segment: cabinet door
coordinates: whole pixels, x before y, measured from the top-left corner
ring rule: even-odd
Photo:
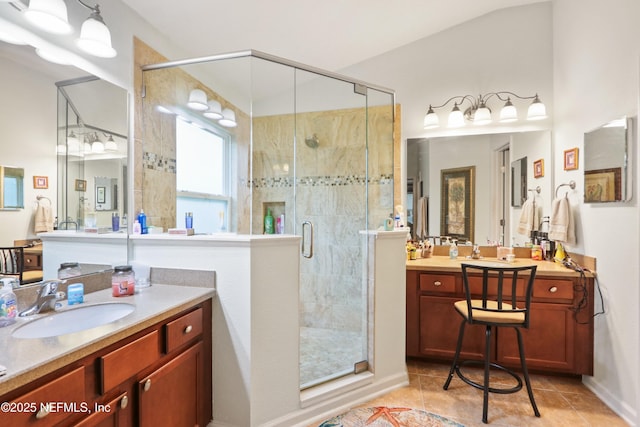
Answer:
[[[176,427],[192,427],[196,425],[205,426],[209,420],[204,420],[203,411],[204,402],[202,402],[203,392],[203,344],[199,342],[138,382],[139,410],[139,427],[154,427],[162,425]]]
[[[123,427],[129,425],[130,411],[131,406],[129,400],[129,396],[127,392],[122,392],[116,397],[104,403],[94,403],[91,409],[92,413],[88,416],[76,424],[75,427]]]
[[[575,372],[574,344],[575,340],[575,330],[576,324],[569,306],[561,304],[532,303],[531,307],[530,328],[521,330],[523,336],[527,366],[532,369],[543,368],[548,371]],[[516,332],[511,328],[501,328],[498,332],[498,362],[506,365],[520,367]]]
[[[420,325],[420,351],[421,355],[453,360],[462,318],[455,309],[453,304],[461,298],[425,296],[420,297],[419,321]],[[484,354],[485,328],[479,325],[466,325],[465,335],[461,352],[461,359],[482,359]]]

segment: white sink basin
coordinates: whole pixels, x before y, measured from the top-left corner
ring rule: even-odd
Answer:
[[[17,328],[12,332],[12,336],[16,338],[41,338],[57,336],[85,330],[93,328],[113,322],[126,316],[135,310],[135,306],[127,303],[102,303],[104,304],[89,305],[63,311],[55,312],[27,323]]]

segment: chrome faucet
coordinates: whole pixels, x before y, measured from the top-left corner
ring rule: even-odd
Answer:
[[[19,316],[22,317],[28,316],[55,310],[56,306],[58,285],[66,282],[62,280],[48,280],[42,282],[40,285],[35,303],[30,307],[20,313]]]

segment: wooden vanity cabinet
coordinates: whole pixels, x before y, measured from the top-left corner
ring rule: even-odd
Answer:
[[[536,276],[532,297],[530,329],[522,329],[528,368],[535,371],[593,375],[593,279],[587,277],[585,288],[578,274],[573,277],[559,278],[541,275]],[[424,270],[406,270],[407,300],[407,356],[451,361],[454,355],[460,324],[462,319],[453,306],[455,302],[465,298],[461,272],[432,272]],[[492,337],[492,360],[506,366],[520,368],[515,330],[501,327]],[[482,359],[484,351],[485,327],[476,325],[467,325],[461,355],[462,359]],[[517,290],[518,300],[524,297],[524,283]],[[475,282],[471,279],[471,288],[473,292]],[[583,305],[577,313],[574,308]]]
[[[1,397],[2,402],[40,401],[47,402],[78,402],[79,410],[55,412],[37,420],[35,411],[28,411],[8,420],[10,426],[68,426],[98,427],[157,426],[161,425],[182,426],[205,426],[212,420],[212,303],[210,299],[134,334],[46,376]]]

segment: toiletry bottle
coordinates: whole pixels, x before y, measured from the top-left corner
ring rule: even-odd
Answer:
[[[272,216],[270,208],[267,208],[267,213],[264,219],[264,233],[267,234],[273,234],[275,233],[274,224],[274,217]]]
[[[119,216],[117,212],[114,212],[112,216],[112,231],[116,232],[119,231],[120,225],[120,220]]]
[[[194,228],[193,227],[193,216],[192,212],[186,212],[185,215],[185,228],[190,229]]]
[[[142,234],[147,234],[148,232],[147,223],[147,219],[146,215],[142,209],[141,209],[139,214],[138,215],[138,221],[140,225],[141,233]]]
[[[2,289],[0,289],[0,327],[8,326],[16,322],[17,315],[17,300],[16,296],[13,292],[13,285],[14,279],[10,278],[2,278],[0,280],[2,283]]]
[[[139,222],[136,218],[134,225],[133,223],[132,233],[135,234],[141,234],[141,227]]]
[[[457,259],[458,255],[458,248],[456,244],[456,241],[452,239],[450,247],[449,252],[450,259]]]

